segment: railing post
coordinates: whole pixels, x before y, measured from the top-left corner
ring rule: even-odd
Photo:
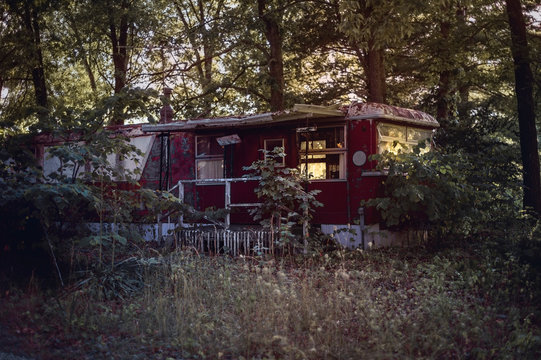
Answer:
[[[230,223],[230,214],[231,194],[231,183],[229,179],[225,179],[225,197],[224,201],[225,209],[228,211],[226,215],[225,221],[226,229],[229,229]]]

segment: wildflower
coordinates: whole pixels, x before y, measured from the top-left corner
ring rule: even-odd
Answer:
[[[344,281],[348,281],[350,278],[349,274],[344,270],[342,270],[338,272],[338,276]]]

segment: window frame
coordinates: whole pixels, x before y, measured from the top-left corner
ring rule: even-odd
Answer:
[[[317,181],[347,181],[347,173],[346,169],[347,165],[347,153],[348,149],[347,132],[347,128],[346,124],[341,124],[339,125],[327,125],[318,127],[315,133],[321,130],[330,129],[341,129],[343,132],[343,147],[338,147],[319,149],[310,149],[306,150],[309,144],[311,140],[306,139],[304,134],[299,134],[298,139],[298,147],[299,159],[298,166],[301,176],[307,176],[307,169],[305,172],[302,165],[306,166],[306,162],[304,158],[307,154],[309,161],[310,156],[319,155],[339,155],[339,178],[308,178],[308,180],[312,182]],[[301,146],[304,141],[306,144],[304,148]],[[325,169],[326,177],[329,170]]]
[[[405,147],[400,147],[404,150],[403,153],[407,153],[412,152],[413,147],[419,144],[419,142],[429,139],[431,144],[433,133],[433,129],[429,129],[417,126],[407,125],[400,125],[391,123],[379,122],[376,127],[377,135],[377,154],[384,154],[381,150],[381,142],[391,142],[398,141],[399,144],[405,145]],[[399,137],[395,136],[382,135],[381,127],[392,127],[404,130],[404,140]],[[430,132],[430,136],[421,140],[413,141],[408,139],[410,129],[420,130],[424,132]],[[396,153],[391,151],[389,152]]]
[[[218,145],[221,149],[221,154],[199,154],[199,148],[198,143],[201,138],[209,138],[211,142],[215,140],[222,135],[195,135],[195,180],[204,180],[223,179],[225,178],[224,171],[225,164],[224,157],[224,149],[222,146]],[[208,177],[202,178],[200,176],[199,163],[204,162],[221,162],[221,166],[222,170],[220,177],[206,178]]]
[[[267,143],[273,141],[279,141],[281,142],[281,146],[284,150],[284,154],[285,152],[287,157],[287,154],[285,144],[286,143],[285,138],[281,137],[282,138],[272,138],[264,139],[264,149],[268,152],[272,152],[275,148],[280,146],[276,146],[272,149],[267,149]],[[285,155],[281,160],[281,162],[276,162],[275,165],[277,167],[285,167]]]

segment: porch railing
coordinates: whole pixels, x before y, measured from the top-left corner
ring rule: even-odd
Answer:
[[[267,252],[274,253],[274,237],[271,231],[258,230],[260,231],[247,230],[233,231],[229,230],[231,223],[230,212],[226,214],[223,229],[203,230],[188,229],[184,227],[182,214],[178,219],[178,223],[180,226],[177,239],[181,245],[190,245],[202,251],[221,253],[229,253],[233,255],[263,253]],[[224,207],[228,210],[234,207],[256,207],[261,206],[261,203],[231,203],[231,183],[238,182],[259,181],[261,177],[246,177],[244,178],[205,179],[179,180],[177,184],[168,190],[172,192],[178,188],[178,197],[181,202],[184,202],[184,185],[192,183],[199,184],[224,184],[225,188]],[[307,252],[308,223],[306,220],[303,224],[303,230],[304,252]],[[163,239],[160,213],[158,216],[158,238]],[[169,216],[167,221],[170,222]]]
[[[212,179],[201,179],[179,180],[176,185],[167,191],[172,192],[178,188],[178,197],[181,202],[184,202],[185,190],[185,184],[224,184],[225,188],[225,192],[224,203],[225,209],[230,210],[234,207],[257,207],[261,205],[261,203],[231,203],[231,183],[254,181],[260,180],[260,177],[246,177],[244,178],[234,178]],[[162,215],[158,214],[157,218],[158,228],[158,238],[161,239],[163,235],[162,232]],[[231,224],[231,217],[229,211],[226,215],[224,223],[224,227],[227,231]],[[182,214],[178,219],[178,222],[181,228],[184,226]],[[169,224],[171,221],[170,217],[166,217]]]

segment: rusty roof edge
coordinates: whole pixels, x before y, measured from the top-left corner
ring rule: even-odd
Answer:
[[[427,119],[412,118],[395,115],[376,112],[365,114],[348,116],[330,108],[309,105],[309,106],[298,108],[291,111],[258,114],[242,117],[220,118],[214,118],[191,120],[173,123],[152,125],[148,124],[142,126],[141,130],[146,133],[151,132],[172,132],[193,131],[201,129],[209,129],[227,127],[236,127],[249,126],[278,123],[294,120],[312,118],[312,119],[323,118],[342,118],[346,120],[377,119],[382,119],[434,128],[438,128],[440,125],[434,118],[427,114]]]
[[[345,112],[339,109],[338,105],[329,106],[325,106],[308,104],[294,104],[293,109],[294,112],[305,113],[322,116],[339,117],[344,116]]]
[[[142,132],[170,132],[191,131],[201,129],[208,129],[224,127],[234,127],[276,123],[299,119],[329,117],[329,115],[298,112],[286,112],[282,113],[270,113],[258,114],[245,117],[235,118],[226,118],[190,120],[179,123],[160,124],[152,125],[142,125]]]
[[[394,115],[373,113],[373,114],[358,115],[347,117],[346,115],[346,120],[354,120],[373,119],[378,120],[376,119],[381,119],[392,120],[402,122],[429,127],[437,128],[441,126],[436,120],[432,121],[423,120],[407,118]]]
[[[181,122],[171,123],[167,124],[145,125],[142,126],[142,132],[174,132],[187,131],[199,129],[212,128],[227,126],[236,126],[254,123],[255,124],[267,122],[273,119],[272,114],[268,113],[260,114],[245,117],[227,118],[205,119],[189,120]]]

